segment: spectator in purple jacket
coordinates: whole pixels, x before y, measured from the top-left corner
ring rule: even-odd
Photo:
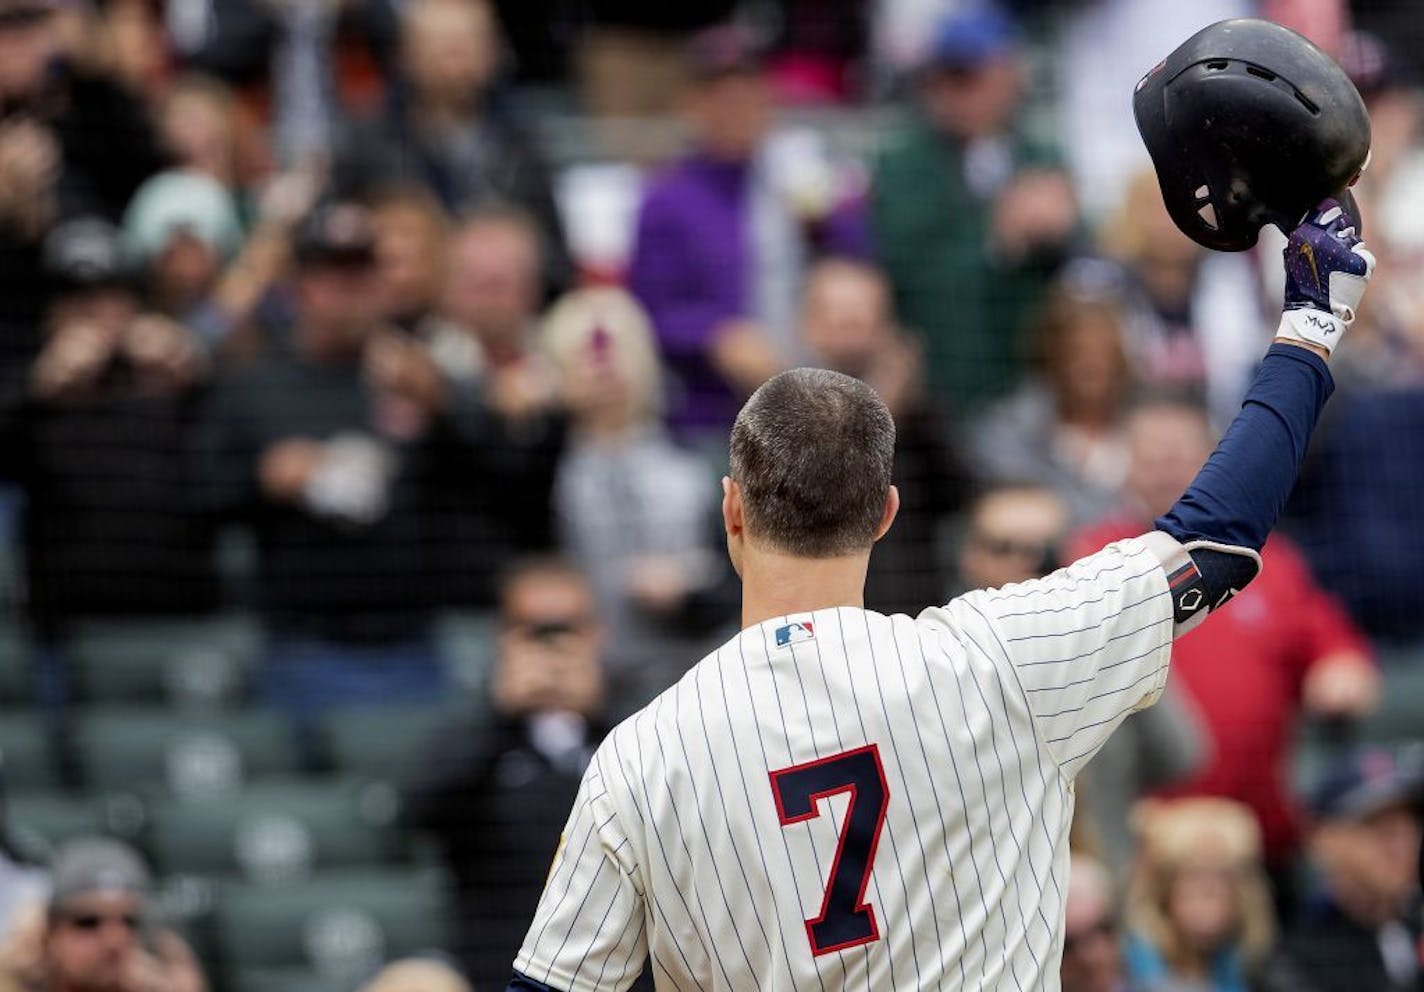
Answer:
[[[699,34],[690,45],[689,63],[694,79],[685,105],[694,148],[651,184],[639,216],[630,272],[630,286],[651,314],[674,388],[668,417],[684,438],[723,438],[743,397],[794,358],[796,297],[806,264],[820,253],[864,255],[867,238],[863,215],[839,187],[837,173],[812,135],[771,133],[773,106],[760,52],[752,38],[734,27],[718,27]]]

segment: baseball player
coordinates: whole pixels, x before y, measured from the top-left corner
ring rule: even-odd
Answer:
[[[656,987],[675,990],[1054,989],[1058,984],[1074,777],[1127,714],[1154,702],[1163,689],[1172,641],[1237,593],[1259,571],[1259,550],[1294,482],[1309,436],[1333,384],[1326,363],[1362,296],[1374,263],[1337,203],[1328,200],[1291,234],[1286,253],[1286,311],[1240,414],[1188,491],[1148,534],[1114,544],[1040,580],[970,593],[912,618],[862,610],[862,588],[871,546],[892,524],[899,498],[890,482],[894,424],[874,392],[854,379],[823,370],[797,369],[772,378],[747,401],[734,426],[722,509],[731,558],[743,582],[743,630],[607,738],[585,775],[509,990],[626,990],[650,958]]]

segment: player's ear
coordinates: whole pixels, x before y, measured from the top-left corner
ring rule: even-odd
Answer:
[[[882,518],[875,533],[875,541],[879,541],[889,530],[900,508],[900,498],[897,486],[891,485],[888,490],[886,502]]]
[[[741,535],[744,529],[744,520],[743,507],[740,487],[730,477],[724,476],[722,480],[723,495],[722,510],[724,525],[729,537]]]

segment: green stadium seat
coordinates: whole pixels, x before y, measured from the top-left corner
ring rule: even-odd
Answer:
[[[467,704],[447,703],[403,703],[373,706],[366,705],[333,708],[322,719],[323,736],[327,752],[338,773],[395,782],[407,772],[437,728],[458,715],[476,708]]]
[[[46,789],[55,787],[59,782],[59,775],[44,720],[40,714],[33,712],[0,711],[0,771],[7,789]]]
[[[160,872],[241,877],[253,882],[285,883],[300,880],[315,871],[390,863],[399,857],[401,843],[391,828],[397,812],[397,797],[388,784],[341,780],[325,782],[297,781],[255,783],[238,793],[189,800],[172,798],[154,804],[151,811],[150,845]]]
[[[109,790],[160,791],[187,797],[215,795],[234,791],[243,783],[261,776],[282,775],[296,771],[297,755],[289,723],[275,712],[254,710],[227,712],[175,712],[162,708],[125,707],[83,710],[76,722],[75,738],[81,773],[88,786]]]
[[[11,791],[6,796],[6,810],[9,828],[26,851],[50,851],[72,838],[109,832],[103,803],[94,796],[79,796],[58,792]]]
[[[154,620],[88,623],[81,626],[68,644],[77,695],[83,700],[104,704],[172,702],[204,704],[225,703],[238,697],[261,651],[261,635],[255,623],[247,617],[237,616],[206,619]]]
[[[460,611],[444,613],[435,621],[434,637],[437,650],[456,683],[476,697],[483,697],[486,693],[496,649],[498,616],[493,612]]]
[[[345,981],[349,990],[386,961],[421,951],[443,948],[445,938],[439,876],[428,872],[370,870],[330,873],[288,886],[232,883],[220,887],[215,916],[222,960],[234,971],[239,968],[250,980],[259,973],[295,976],[299,968],[324,981]]]
[[[215,912],[217,883],[209,878],[191,875],[165,875],[158,878],[155,902],[160,916],[166,925],[172,927],[189,945],[202,963],[211,980],[218,972],[219,953],[215,929]],[[218,992],[228,992],[215,984],[210,986]]]

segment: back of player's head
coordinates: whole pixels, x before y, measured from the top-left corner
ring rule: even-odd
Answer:
[[[748,536],[786,553],[809,558],[829,558],[868,550],[883,519],[891,481],[895,433],[892,417],[876,392],[864,383],[844,374],[821,369],[800,368],[781,373],[762,385],[743,406],[731,431],[730,474],[741,490]]]

